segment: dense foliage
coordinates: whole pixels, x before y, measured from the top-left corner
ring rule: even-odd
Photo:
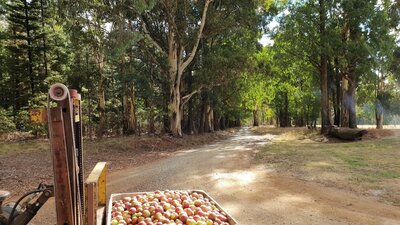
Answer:
[[[270,5],[270,1],[213,1],[209,0],[191,1],[182,0],[138,1],[99,1],[85,0],[72,2],[59,0],[19,0],[0,2],[2,12],[0,32],[1,36],[0,55],[1,116],[7,124],[2,132],[15,130],[24,131],[33,131],[29,126],[28,109],[45,107],[46,91],[53,82],[63,82],[81,92],[84,102],[85,134],[91,136],[99,136],[122,133],[126,134],[141,133],[171,132],[174,136],[182,136],[183,132],[192,133],[211,131],[239,125],[243,115],[240,101],[234,91],[242,74],[251,67],[250,59],[255,51],[260,34],[260,25],[262,16]]]
[[[240,125],[247,122],[256,125],[266,123],[281,126],[315,126],[318,118],[324,129],[330,125],[356,127],[358,123],[376,123],[378,128],[395,120],[400,112],[398,79],[400,75],[399,32],[400,5],[398,1],[354,0],[336,1],[316,0],[300,1],[268,0],[232,1],[208,0],[191,1],[183,0],[120,1],[112,0],[101,1],[89,0],[67,1],[61,0],[0,0],[0,105],[1,133],[13,131],[27,131],[37,133],[45,131],[45,127],[30,124],[28,109],[45,107],[48,87],[55,82],[62,82],[82,93],[84,108],[84,132],[88,136],[169,132],[175,136],[212,131]],[[275,43],[263,47],[258,43],[263,31]]]
[[[283,106],[284,117],[280,119],[280,126],[292,125],[286,122],[288,116],[293,124],[301,125],[305,123],[309,124],[310,120],[301,122],[305,118],[316,118],[314,107],[319,104],[323,133],[331,125],[355,128],[358,123],[376,124],[377,128],[382,128],[383,124],[392,124],[399,113],[397,108],[399,92],[398,80],[400,75],[398,70],[399,60],[399,24],[400,6],[398,1],[385,0],[381,1],[348,0],[342,1],[310,0],[306,1],[289,1],[286,5],[281,5],[281,9],[275,19],[279,25],[269,33],[274,41],[273,50],[275,57],[271,64],[277,68],[280,85],[274,87],[281,90],[281,94],[274,99]],[[312,114],[306,114],[299,118],[299,111],[305,113],[306,104],[310,104]],[[301,90],[297,98],[289,95],[296,95],[296,89],[290,89],[290,85]],[[281,113],[275,113],[278,117]]]

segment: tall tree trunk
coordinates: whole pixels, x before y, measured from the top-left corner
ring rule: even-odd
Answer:
[[[258,110],[257,105],[253,111],[253,126],[259,126],[259,121],[258,112],[259,114]]]
[[[341,127],[348,127],[349,125],[349,112],[348,107],[350,99],[348,95],[349,83],[348,78],[347,80],[347,75],[343,74],[342,73],[341,90]]]
[[[284,97],[284,115],[285,127],[289,127],[291,124],[290,125],[289,109],[289,103],[288,94],[289,93],[285,92]]]
[[[105,132],[106,127],[105,104],[105,98],[104,85],[102,81],[99,83],[97,95],[98,101],[98,106],[99,116],[100,118],[96,136],[99,138],[101,138]]]
[[[18,123],[17,122],[17,115],[21,107],[21,102],[20,83],[20,79],[21,73],[17,72],[12,77],[12,81],[13,81],[12,85],[13,95],[13,120],[16,125],[18,130],[20,128]],[[13,46],[17,46],[17,40],[15,39],[13,39]],[[12,30],[13,36],[16,36],[16,31],[14,27]],[[13,66],[10,62],[8,65],[9,67]]]
[[[205,0],[198,31],[191,50],[187,51],[181,44],[183,41],[181,36],[176,34],[175,25],[175,18],[171,13],[168,17],[168,28],[167,38],[168,46],[167,50],[161,47],[159,42],[153,37],[157,34],[152,33],[153,35],[147,30],[146,22],[145,18],[142,28],[144,30],[145,34],[159,51],[163,52],[167,55],[170,67],[168,71],[169,89],[170,93],[169,94],[168,113],[169,117],[169,127],[173,136],[180,137],[182,136],[182,126],[181,126],[183,115],[182,116],[183,103],[181,89],[181,83],[183,74],[194,58],[198,49],[199,43],[202,38],[206,20],[209,5],[213,0]],[[191,95],[186,98],[185,102],[189,99]]]
[[[99,120],[99,125],[98,127],[96,137],[101,138],[105,132],[106,128],[106,118],[105,105],[106,107],[105,98],[104,84],[105,82],[103,75],[104,59],[103,55],[99,52],[98,52],[96,57],[97,63],[96,63],[98,71],[99,71],[100,79],[99,79],[97,95],[98,100]]]
[[[225,130],[227,128],[226,123],[226,117],[225,116],[221,116],[220,123],[220,128],[221,130]]]
[[[376,87],[376,92],[375,109],[376,125],[376,129],[383,129],[384,113],[382,102],[383,98],[384,84],[384,79],[379,76],[378,75],[378,79]]]
[[[191,98],[188,103],[188,115],[187,126],[187,130],[189,134],[194,134],[195,132],[195,122],[193,110],[194,104],[193,105],[193,101]]]
[[[334,60],[335,74],[335,96],[333,97],[335,100],[334,106],[335,116],[334,121],[334,125],[339,126],[340,126],[341,110],[341,85],[340,87],[341,82],[341,78],[339,65],[339,61],[337,57],[336,56]]]
[[[163,88],[164,92],[163,97],[164,95],[163,114],[163,132],[166,133],[170,133],[170,124],[169,107],[168,109],[169,103],[169,88],[167,87],[165,87]]]
[[[150,104],[148,116],[148,133],[153,134],[156,132],[155,127],[155,109],[153,105],[151,104]]]
[[[214,111],[211,105],[209,103],[207,106],[207,131],[210,132],[214,132]]]
[[[221,129],[220,125],[221,117],[215,110],[214,112],[214,125],[213,125],[214,127],[214,131],[219,131]]]
[[[179,47],[176,41],[176,35],[174,31],[170,30],[168,36],[168,43],[169,47],[168,57],[170,67],[169,70],[170,94],[168,109],[169,109],[170,130],[173,136],[178,137],[182,137],[181,117],[182,119],[181,110],[181,79],[183,72],[180,67],[180,58],[183,52],[182,51],[183,49]],[[177,49],[181,49],[180,53]]]
[[[26,36],[27,43],[28,63],[28,69],[30,81],[30,87],[31,89],[32,95],[35,94],[35,80],[33,72],[33,60],[32,49],[30,29],[29,18],[29,9],[27,0],[24,0],[25,20],[25,26],[27,37]]]
[[[195,121],[193,117],[194,117],[193,108],[194,107],[193,100],[191,97],[188,102],[188,106],[187,108],[188,112],[187,117],[186,129],[184,130],[190,134],[194,134],[195,132],[195,127],[194,121]],[[192,68],[189,68],[187,72],[187,88],[189,93],[193,91],[193,85]]]
[[[320,83],[321,95],[321,133],[326,134],[330,125],[329,110],[329,98],[328,94],[327,75],[327,64],[326,57],[322,55],[321,59],[320,78],[321,85]]]
[[[348,92],[349,100],[349,128],[357,128],[357,124],[356,109],[356,97],[355,99],[356,91],[356,82],[354,74],[352,77],[351,75],[351,82],[349,82],[349,88]]]
[[[169,104],[170,120],[170,132],[171,130],[173,136],[177,137],[181,137],[182,135],[182,130],[181,121],[182,117],[181,112],[181,94],[180,81],[174,80],[170,90],[170,100]]]
[[[321,133],[327,134],[330,123],[329,112],[329,103],[328,82],[328,78],[327,74],[328,70],[327,57],[325,51],[326,45],[324,42],[326,34],[326,11],[325,0],[319,0],[319,28],[321,45],[320,68],[320,79],[321,101]]]
[[[128,88],[126,82],[127,81],[125,81],[122,86],[121,92],[122,100],[122,133],[125,135],[129,135],[129,116],[129,104],[130,106],[129,100],[129,96],[127,92]],[[119,74],[125,76],[126,72],[124,56],[122,58],[121,56],[121,61],[119,67]]]
[[[88,125],[87,123],[88,129],[88,135],[91,141],[93,137],[93,131],[92,114],[92,94],[90,93],[87,94],[88,98]],[[86,52],[85,59],[85,66],[86,64],[85,71],[87,79],[90,75],[89,62],[89,54],[90,53]]]
[[[129,129],[128,129],[130,133],[135,133],[135,132],[137,128],[137,120],[136,113],[135,94],[135,89],[134,82],[133,80],[130,84],[130,89],[129,87],[130,93],[130,97],[129,101],[130,105],[129,106]]]
[[[127,94],[126,93],[126,89],[127,89],[126,85],[123,85],[122,100],[122,106],[123,110],[122,123],[123,134],[128,135],[129,133],[129,98]]]
[[[306,126],[310,126],[310,117],[311,111],[310,113],[311,109],[310,111],[310,106],[311,105],[307,104],[307,108],[305,116],[305,121],[306,119],[305,123],[306,121]]]
[[[375,109],[376,123],[376,129],[383,129],[383,122],[384,118],[383,113],[383,109],[381,105],[377,105],[379,104],[378,102]]]
[[[205,131],[206,125],[205,127],[206,121],[206,109],[207,111],[206,105],[206,101],[207,99],[205,95],[203,94],[202,93],[201,100],[201,107],[200,111],[199,126],[199,133],[204,133]]]
[[[43,33],[42,41],[43,53],[44,72],[45,79],[46,78],[48,77],[48,68],[47,51],[46,37],[45,28],[45,20],[44,9],[44,1],[42,0],[40,0],[41,13],[41,17]]]
[[[135,106],[136,108],[135,101],[135,95],[134,82],[132,81],[129,85],[124,91],[123,98],[123,110],[124,114],[123,125],[123,133],[129,135],[129,134],[133,134],[136,132],[137,126],[136,111]],[[125,90],[129,90],[128,94]]]

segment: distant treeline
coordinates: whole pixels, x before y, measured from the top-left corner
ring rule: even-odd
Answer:
[[[111,134],[125,134],[167,132],[177,136],[187,133],[201,133],[240,125],[242,119],[248,116],[248,110],[241,107],[241,75],[251,67],[249,60],[257,49],[262,15],[266,13],[262,1],[213,1],[209,0],[191,1],[95,1],[23,0],[12,1],[0,0],[0,7],[0,44],[0,133],[15,131],[26,131],[43,132],[46,128],[29,123],[28,109],[45,107],[48,87],[55,82],[63,82],[69,87],[77,89],[82,94],[84,111],[85,134],[101,136]]]
[[[400,67],[400,50],[396,41],[399,32],[400,4],[396,1],[382,1],[346,0],[339,3],[323,0],[311,1],[232,0],[228,1],[204,0],[195,1],[151,0],[104,1],[24,0],[9,1],[0,0],[0,133],[22,131],[45,134],[46,127],[31,124],[29,120],[29,109],[46,107],[47,91],[51,83],[60,82],[78,90],[82,94],[85,135],[101,137],[105,135],[151,133],[170,133],[175,136],[214,131],[244,124],[275,124],[282,127],[291,126],[315,126],[320,119],[324,128],[332,124],[349,127],[356,127],[358,122],[375,122],[379,128],[400,112],[398,79]],[[263,31],[275,44],[264,47],[258,42]]]

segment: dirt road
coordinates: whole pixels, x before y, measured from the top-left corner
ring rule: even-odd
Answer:
[[[275,138],[271,135],[261,136],[252,135],[248,129],[242,129],[238,134],[231,138],[214,144],[179,152],[171,157],[137,167],[133,164],[131,169],[110,174],[108,178],[108,193],[147,191],[171,189],[202,189],[209,193],[231,214],[238,220],[241,225],[292,224],[347,224],[396,225],[400,224],[400,207],[391,206],[341,190],[321,186],[317,184],[298,180],[280,175],[268,168],[253,161],[253,155],[257,145],[267,144],[268,139]],[[34,224],[50,224],[54,217],[51,202],[48,203],[35,219]]]

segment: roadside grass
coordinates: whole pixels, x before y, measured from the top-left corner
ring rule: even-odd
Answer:
[[[327,139],[316,132],[305,129],[293,128],[279,130],[279,136],[271,143],[267,145],[257,153],[256,159],[261,160],[281,172],[288,172],[302,179],[315,181],[336,187],[349,189],[360,193],[373,195],[379,199],[395,204],[400,204],[400,137],[394,136],[364,141],[348,142],[331,142]],[[272,128],[261,128],[258,132],[268,133]]]
[[[25,153],[40,152],[49,151],[49,142],[45,140],[41,139],[37,140],[30,140],[15,142],[0,142],[0,155],[4,155],[15,154]]]

